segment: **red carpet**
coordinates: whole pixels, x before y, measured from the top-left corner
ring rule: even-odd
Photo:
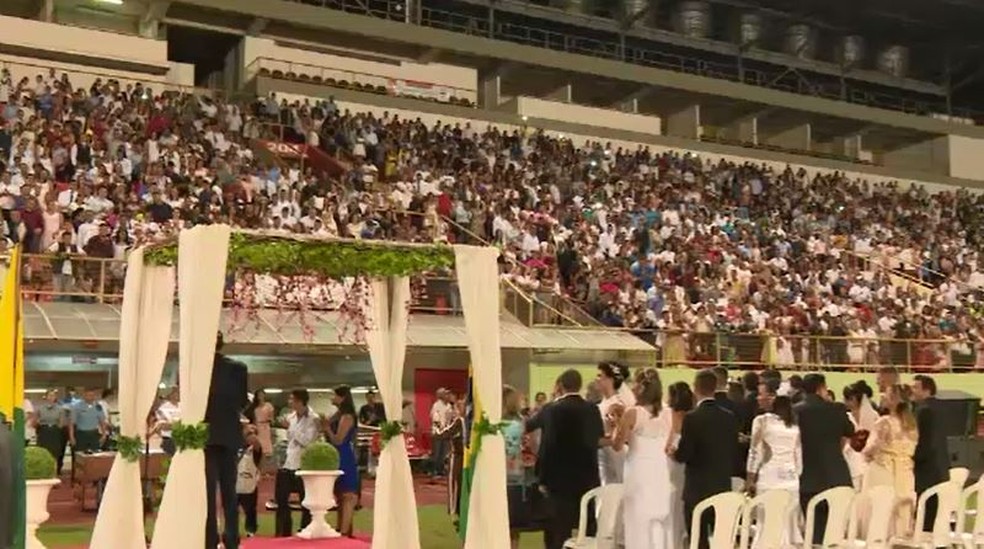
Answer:
[[[344,537],[326,540],[304,540],[297,538],[264,538],[260,537],[244,540],[240,549],[360,549],[369,549],[371,545],[371,538],[358,534],[356,539]]]

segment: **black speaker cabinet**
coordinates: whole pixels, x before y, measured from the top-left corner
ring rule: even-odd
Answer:
[[[959,437],[966,437],[976,434],[976,426],[977,418],[980,407],[980,398],[972,394],[954,390],[941,391],[937,394],[938,410],[937,425],[942,428],[946,436]]]
[[[965,467],[970,471],[969,480],[974,481],[984,473],[984,438],[975,436],[969,437],[961,437],[948,437],[947,441],[948,451],[950,458],[950,467]]]

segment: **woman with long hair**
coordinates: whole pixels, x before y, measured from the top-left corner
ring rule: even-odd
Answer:
[[[766,405],[765,412],[754,419],[752,426],[750,448],[746,468],[747,472],[746,489],[750,494],[761,493],[773,490],[783,490],[791,493],[791,504],[787,526],[783,538],[783,545],[799,543],[798,515],[797,508],[799,501],[799,477],[802,471],[802,452],[800,431],[796,423],[791,399],[786,396],[775,396],[772,400],[759,403]]]
[[[885,403],[888,414],[879,418],[876,422],[868,444],[862,452],[868,461],[868,466],[863,483],[863,491],[875,486],[893,486],[900,503],[897,509],[894,525],[894,534],[898,536],[906,536],[911,532],[913,508],[915,503],[915,483],[913,467],[913,458],[918,439],[918,430],[911,400],[911,389],[904,385],[891,385],[885,393]]]
[[[353,537],[353,517],[358,497],[359,475],[354,443],[357,433],[357,415],[350,387],[346,385],[335,387],[332,397],[332,403],[338,409],[327,421],[325,426],[326,440],[339,451],[339,468],[344,473],[335,483],[335,494],[338,501],[338,529],[344,536]]]
[[[252,400],[244,412],[245,417],[256,427],[256,431],[255,435],[258,440],[264,460],[269,460],[273,452],[272,422],[274,418],[274,406],[267,399],[265,391],[262,388],[255,391]]]
[[[672,433],[672,413],[663,406],[663,394],[662,385],[657,369],[647,368],[636,373],[634,387],[637,405],[622,412],[613,437],[613,448],[617,451],[628,445],[624,468],[624,485],[623,516],[625,549],[669,549],[675,547],[673,527],[670,523],[671,511],[671,485],[669,467],[670,460],[666,453],[667,443]]]
[[[686,537],[689,527],[686,523],[683,501],[682,497],[685,479],[685,465],[671,458],[668,462],[670,478],[670,499],[671,511],[670,516],[667,520],[667,530],[669,530],[673,547],[684,547]],[[671,434],[667,441],[666,452],[671,456],[678,446],[684,418],[694,407],[696,401],[689,383],[680,381],[669,386],[667,403],[671,412]]]
[[[850,469],[855,489],[860,490],[867,467],[867,461],[862,452],[869,442],[871,433],[880,415],[869,400],[874,393],[865,381],[861,380],[848,386],[843,389],[843,398],[848,411],[848,416],[855,428],[855,434],[851,437],[850,444],[845,446],[844,453]]]

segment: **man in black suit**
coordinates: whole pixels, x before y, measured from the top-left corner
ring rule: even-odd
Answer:
[[[803,401],[795,406],[801,435],[803,469],[800,478],[800,502],[804,513],[811,498],[826,490],[838,486],[852,486],[851,475],[843,453],[845,441],[854,433],[854,428],[844,404],[827,401],[823,396],[828,394],[824,375],[812,372],[803,378]],[[816,507],[814,532],[804,534],[811,537],[815,545],[821,543],[827,520],[828,509],[824,503]]]
[[[949,460],[946,434],[939,422],[940,415],[938,411],[939,402],[936,398],[937,387],[934,379],[926,375],[915,375],[912,387],[913,398],[917,402],[916,415],[919,439],[913,456],[916,493],[920,494],[934,486],[949,479]],[[927,502],[923,531],[931,531],[936,517],[938,498],[931,498]]]
[[[722,366],[716,366],[711,370],[715,378],[715,389],[713,397],[715,401],[718,405],[735,414],[737,410],[735,402],[730,399],[728,395],[728,371],[726,367]]]
[[[558,397],[529,420],[526,426],[527,431],[541,430],[541,440],[537,464],[540,486],[546,496],[550,512],[544,535],[545,549],[561,549],[578,524],[580,498],[588,491],[600,485],[598,457],[598,450],[604,439],[604,427],[598,408],[584,400],[579,393],[582,387],[582,377],[576,370],[570,369],[558,376],[555,390]]]
[[[219,543],[215,505],[217,484],[221,494],[225,529],[223,540],[225,549],[237,549],[239,544],[238,501],[236,491],[238,453],[244,444],[241,414],[248,403],[247,370],[244,364],[222,355],[223,336],[218,334],[205,420],[209,427],[209,437],[205,450],[207,494],[206,549],[215,549]]]
[[[689,530],[692,523],[694,509],[699,502],[709,497],[731,490],[731,475],[738,451],[738,420],[734,414],[716,403],[715,394],[718,382],[714,371],[705,369],[697,373],[694,382],[694,390],[697,406],[684,417],[681,429],[681,437],[674,458],[685,465],[685,479],[683,498],[686,526]],[[714,517],[710,511],[701,516],[699,548],[704,549],[708,548],[708,536],[714,525]]]

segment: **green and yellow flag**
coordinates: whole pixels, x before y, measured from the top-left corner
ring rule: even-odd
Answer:
[[[475,427],[482,417],[482,409],[475,386],[473,371],[469,365],[469,374],[468,387],[465,404],[465,417],[463,438],[466,442],[461,481],[461,487],[458,505],[458,531],[460,539],[464,541],[466,537],[471,488],[473,483],[475,464],[481,445],[477,440],[481,435]]]
[[[11,500],[13,513],[11,525],[13,530],[13,549],[21,549],[25,548],[26,506],[26,490],[24,464],[25,421],[24,402],[23,325],[20,283],[21,250],[16,246],[10,256],[2,291],[0,295],[0,410],[1,420],[12,424],[11,459],[13,474],[13,492]]]

